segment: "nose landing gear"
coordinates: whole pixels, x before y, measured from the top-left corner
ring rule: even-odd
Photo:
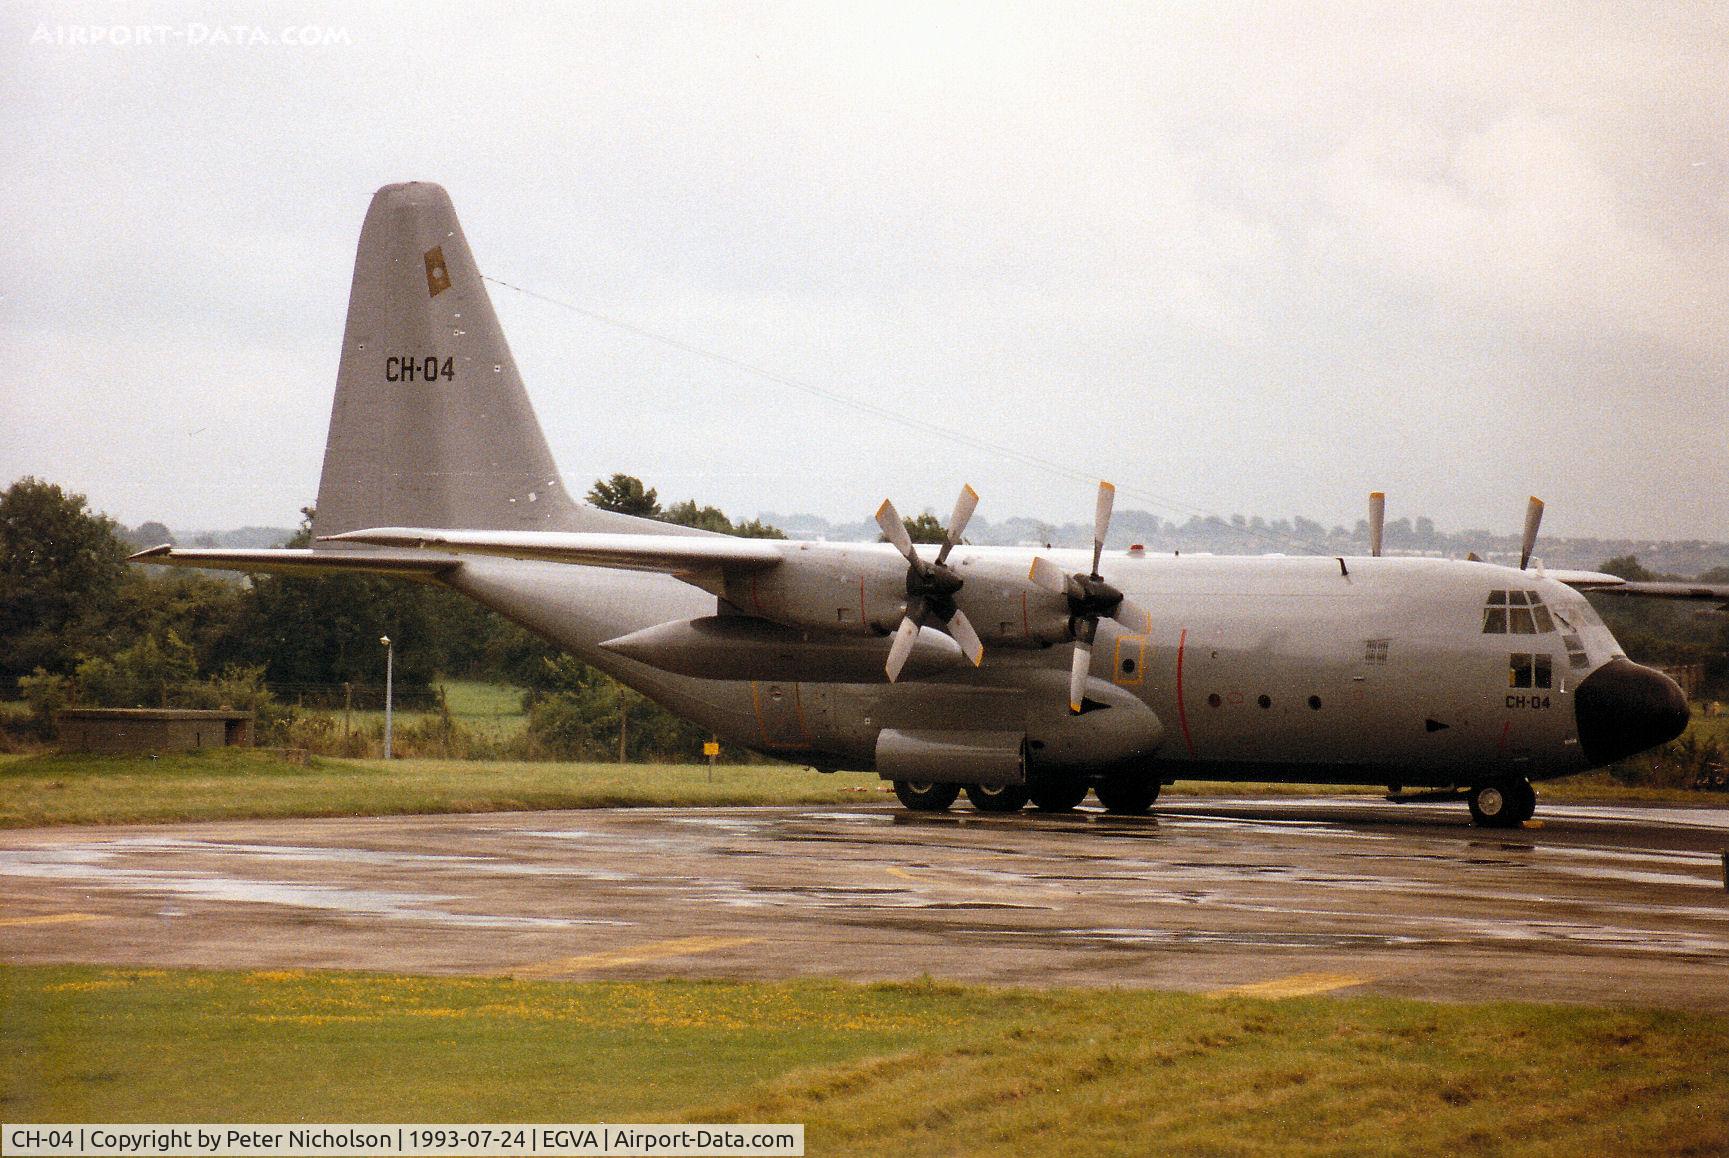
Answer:
[[[1536,792],[1527,780],[1518,780],[1492,782],[1472,788],[1468,796],[1468,802],[1473,821],[1480,827],[1503,828],[1517,828],[1533,816],[1536,803]]]

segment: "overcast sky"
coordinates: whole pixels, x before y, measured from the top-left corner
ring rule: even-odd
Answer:
[[[1548,499],[1551,534],[1729,539],[1729,12],[1722,4],[882,4],[854,3],[297,6],[10,3],[0,18],[0,484],[31,473],[75,489],[127,524],[155,518],[182,529],[292,523],[315,495],[358,227],[377,186],[417,178],[447,186],[483,272],[772,374],[762,375],[496,287],[492,297],[571,491],[618,470],[743,516],[766,510],[866,518],[883,498],[946,512],[963,480],[982,492],[981,517],[1089,518],[1094,477],[1115,479],[1124,504],[1183,519],[1193,512],[1355,521],[1374,487],[1389,491],[1389,518],[1428,514],[1444,529],[1516,529],[1528,493]],[[775,381],[778,376],[961,432],[1002,452],[919,432]]]

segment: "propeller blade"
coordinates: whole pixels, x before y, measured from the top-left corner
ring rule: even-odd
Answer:
[[[1101,481],[1099,485],[1095,514],[1095,526],[1093,560],[1091,574],[1094,579],[1099,578],[1099,566],[1108,530],[1114,504],[1115,486],[1109,482]]]
[[[950,552],[961,540],[965,528],[975,510],[979,500],[977,493],[970,485],[964,485],[958,499],[946,529],[945,539],[939,551],[936,562],[940,564],[944,562]]]
[[[885,499],[876,513],[876,520],[885,537],[911,563],[916,566],[919,562],[917,555],[903,521],[890,500]]]
[[[884,668],[890,683],[896,682],[913,649],[919,630],[919,623],[909,614],[902,621],[897,631]]]
[[[1520,569],[1524,571],[1528,567],[1537,537],[1544,509],[1544,502],[1533,495],[1529,499],[1521,546]]]
[[[975,667],[981,666],[984,650],[982,642],[964,612],[957,609],[946,625],[948,633],[959,645],[966,656]]]
[[[1083,706],[1085,686],[1090,673],[1091,664],[1092,644],[1090,640],[1078,639],[1074,645],[1069,685],[1069,704],[1072,714],[1080,714]]]
[[[1111,613],[1110,617],[1130,631],[1142,635],[1152,634],[1152,618],[1150,612],[1125,597]]]
[[[1382,555],[1385,509],[1385,492],[1376,491],[1370,493],[1369,522],[1371,556],[1378,557]]]
[[[1056,564],[1042,557],[1035,557],[1029,572],[1029,580],[1039,587],[1058,595],[1067,594],[1069,578],[1068,573]]]

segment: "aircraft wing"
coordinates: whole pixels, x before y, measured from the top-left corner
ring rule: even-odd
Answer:
[[[143,564],[305,576],[313,576],[341,572],[377,574],[425,582],[460,565],[460,560],[450,555],[412,554],[396,551],[340,551],[293,548],[240,550],[195,548],[189,549],[163,545],[130,555],[129,561]]]
[[[1552,570],[1544,572],[1548,576],[1581,591],[1649,598],[1729,602],[1729,584],[1694,583],[1683,581],[1630,581],[1607,573],[1578,571],[1559,571]]]
[[[1627,581],[1617,586],[1602,589],[1611,594],[1640,596],[1654,598],[1717,601],[1729,601],[1729,585],[1692,583],[1684,581]]]
[[[1596,591],[1621,588],[1627,584],[1627,580],[1615,575],[1601,572],[1546,569],[1541,572],[1546,578],[1555,580],[1581,591]]]
[[[774,541],[727,536],[650,535],[572,532],[462,530],[387,527],[362,529],[328,537],[332,541],[436,550],[458,554],[475,554],[679,575],[702,571],[762,570],[778,565],[784,556]]]

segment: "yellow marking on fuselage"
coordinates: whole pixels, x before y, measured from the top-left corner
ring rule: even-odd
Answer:
[[[617,968],[673,957],[693,955],[755,943],[759,937],[710,937],[678,938],[520,966],[506,971],[507,975],[520,978],[547,977],[579,972]]]
[[[1373,980],[1370,976],[1319,972],[1312,972],[1232,987],[1208,992],[1205,996],[1217,998],[1226,997],[1250,997],[1276,999],[1308,996],[1365,984]]]
[[[77,923],[106,920],[106,916],[95,914],[71,912],[30,916],[0,918],[0,927],[9,927]]]

